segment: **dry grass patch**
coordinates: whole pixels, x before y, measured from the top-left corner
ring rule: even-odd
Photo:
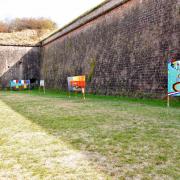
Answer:
[[[61,140],[56,138],[44,131],[41,127],[30,121],[26,118],[13,110],[1,101],[0,102],[0,115],[1,113],[0,122],[1,126],[0,135],[0,156],[1,160],[0,165],[0,180],[15,179],[78,179],[90,179],[91,177],[94,179],[103,179],[108,176],[99,171],[93,167],[86,157],[86,155],[79,151],[74,149],[72,146],[67,144]]]
[[[148,105],[148,103],[142,103],[125,100],[100,98],[88,98],[85,102],[77,97],[68,98],[62,95],[58,97],[50,94],[43,96],[36,94],[28,95],[16,93],[1,95],[1,99],[7,104],[5,108],[11,107],[13,111],[23,117],[23,123],[17,121],[22,125],[18,126],[16,121],[13,127],[17,131],[22,128],[24,131],[15,135],[12,143],[24,145],[22,149],[17,151],[17,157],[24,153],[24,157],[20,162],[25,162],[22,167],[30,168],[33,173],[38,177],[44,174],[44,177],[49,176],[74,178],[79,177],[113,179],[125,178],[168,179],[179,179],[179,168],[179,153],[180,143],[179,139],[180,133],[180,111],[179,107],[168,109],[160,105]],[[27,155],[31,158],[32,162],[27,161]],[[26,167],[26,164],[31,164],[32,167]],[[4,127],[6,132],[10,127]],[[69,177],[68,174],[75,175]],[[11,133],[11,129],[7,134]]]

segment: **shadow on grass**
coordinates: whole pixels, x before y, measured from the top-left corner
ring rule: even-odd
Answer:
[[[164,155],[165,159],[173,153],[171,150],[172,146],[168,143],[176,141],[171,133],[163,133],[162,128],[169,130],[173,129],[177,130],[178,113],[172,116],[173,113],[176,112],[180,105],[178,98],[172,101],[170,111],[171,118],[167,118],[164,114],[166,111],[166,102],[162,100],[152,99],[142,99],[122,97],[91,95],[87,94],[85,102],[81,97],[81,93],[76,96],[73,93],[71,98],[68,98],[67,92],[53,91],[47,91],[45,95],[41,92],[35,91],[11,92],[4,93],[3,101],[14,110],[30,120],[44,128],[47,132],[71,145],[76,149],[93,153],[99,153],[100,157],[94,156],[96,160],[96,164],[109,172],[114,167],[122,168],[124,164],[141,163],[142,156],[149,161],[161,161],[155,155],[159,156],[158,148],[160,148],[163,142],[164,150],[168,153]],[[140,154],[139,150],[142,143],[147,146],[156,148],[151,151],[155,154],[148,157],[145,149]],[[102,155],[108,161],[100,161]],[[129,157],[127,154],[130,148],[132,153]],[[21,95],[30,94],[27,96],[19,96]],[[170,141],[166,142],[169,137]]]

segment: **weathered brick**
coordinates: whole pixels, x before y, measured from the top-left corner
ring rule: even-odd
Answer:
[[[2,88],[9,87],[9,80],[16,79],[39,79],[40,77],[40,48],[38,47],[31,47],[11,46],[0,46],[0,85]]]
[[[41,71],[42,75],[45,79],[49,88],[67,88],[66,80],[67,76],[71,76],[75,75],[84,74],[88,77],[92,71],[90,66],[93,59],[95,62],[95,66],[91,79],[88,83],[87,89],[90,92],[106,94],[131,94],[133,97],[136,93],[146,94],[150,96],[158,96],[165,95],[167,90],[167,69],[166,62],[168,57],[167,54],[167,50],[179,48],[179,41],[177,44],[178,31],[180,30],[177,25],[178,17],[177,0],[131,0],[123,4],[95,19],[48,44],[44,45],[43,50],[42,68]],[[53,36],[49,38],[53,41]],[[51,68],[51,72],[46,69]],[[47,38],[46,43],[49,42]]]
[[[108,94],[137,96],[152,96],[160,97],[166,95],[167,91],[167,62],[169,50],[173,49],[177,52],[180,51],[180,47],[179,4],[178,0],[111,0],[97,9],[83,16],[59,31],[55,34],[42,41],[40,68],[41,74],[41,79],[45,79],[47,88],[67,89],[67,76],[85,74],[87,78],[87,91],[95,93]],[[38,72],[39,60],[33,57],[33,53],[30,53],[24,62],[35,62],[31,67],[32,73],[34,65],[35,69],[34,74],[38,77]],[[24,67],[29,67],[28,63]],[[27,72],[24,71],[24,77]],[[39,57],[38,53],[35,53]]]

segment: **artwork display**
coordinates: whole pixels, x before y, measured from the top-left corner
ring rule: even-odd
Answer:
[[[30,88],[30,80],[11,80],[10,83],[10,88],[14,90],[22,89],[26,89]]]
[[[168,96],[180,96],[180,59],[175,58],[171,57],[168,61]]]
[[[44,80],[40,80],[40,87],[44,87],[45,85],[45,84]]]
[[[74,77],[69,77],[67,78],[68,84],[68,88],[69,92],[73,91],[77,92],[79,91],[83,93],[84,99],[85,97],[85,88],[86,84],[85,80],[85,76],[72,76]]]
[[[83,88],[84,90],[85,86],[85,76],[75,76],[73,77],[68,77],[68,87],[69,91],[82,91]]]

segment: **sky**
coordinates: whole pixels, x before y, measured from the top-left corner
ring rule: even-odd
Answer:
[[[31,17],[44,17],[49,18],[57,23],[59,27],[61,27],[67,24],[74,19],[88,10],[103,2],[105,0],[0,0],[0,20],[9,20],[14,18]]]

